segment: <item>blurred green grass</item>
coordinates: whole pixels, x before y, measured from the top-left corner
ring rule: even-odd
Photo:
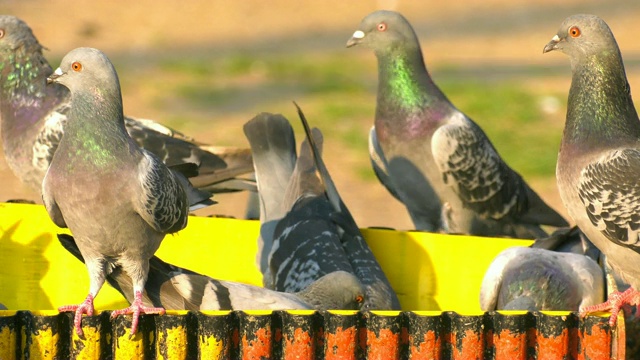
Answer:
[[[367,151],[367,138],[375,109],[377,70],[374,55],[363,52],[336,51],[332,53],[259,54],[241,52],[222,57],[181,57],[159,58],[148,69],[150,79],[146,85],[156,89],[150,101],[164,112],[181,115],[165,117],[162,122],[182,130],[191,121],[207,121],[213,108],[220,117],[238,112],[253,114],[262,111],[281,112],[290,117],[297,131],[301,131],[289,101],[297,100],[314,126],[319,127],[326,137],[358,159],[354,167],[354,175],[363,180],[376,181],[370,168]],[[542,93],[529,85],[518,76],[469,76],[464,68],[443,65],[430,70],[438,84],[454,104],[478,123],[485,131],[507,163],[526,178],[549,178],[554,176],[557,151],[561,137],[563,122],[549,119],[564,118],[565,95]],[[550,99],[556,104],[555,115],[551,116],[543,111],[543,99]],[[541,77],[540,71],[527,71],[526,76]],[[243,120],[227,126],[242,126]],[[129,67],[125,67],[123,78],[129,78],[126,73]]]

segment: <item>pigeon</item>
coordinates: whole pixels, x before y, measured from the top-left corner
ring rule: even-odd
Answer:
[[[47,78],[48,82],[62,85],[70,89],[71,99],[65,132],[53,157],[42,184],[43,202],[50,217],[57,226],[70,229],[85,260],[90,278],[90,292],[82,304],[60,307],[58,311],[75,311],[74,326],[78,334],[82,336],[81,321],[83,312],[91,316],[94,310],[93,300],[104,283],[105,277],[115,266],[120,266],[133,280],[134,300],[129,308],[113,311],[112,316],[133,313],[131,334],[135,334],[140,313],[164,313],[164,309],[143,306],[141,298],[148,272],[149,262],[166,234],[174,233],[186,227],[189,208],[184,176],[171,170],[157,157],[150,152],[139,147],[126,131],[122,106],[122,99],[118,77],[115,69],[105,54],[94,48],[78,48],[65,55],[59,68]]]
[[[373,50],[378,60],[378,93],[374,125],[370,131],[369,142],[370,155],[375,173],[388,190],[406,206],[416,229],[424,231],[437,231],[441,229],[447,232],[489,236],[506,236],[532,239],[547,235],[539,225],[568,226],[566,220],[543,201],[527,184],[522,177],[505,163],[480,127],[452,104],[431,78],[426,69],[418,39],[410,23],[398,12],[380,10],[367,15],[347,43],[347,47],[361,45]]]
[[[251,285],[214,279],[204,275],[166,263],[154,255],[149,261],[149,273],[142,299],[145,306],[161,307],[167,310],[272,310],[303,309],[326,310],[332,309],[357,310],[364,297],[364,290],[355,276],[347,272],[337,271],[323,276],[298,293],[279,292]],[[116,267],[106,278],[110,285],[119,291],[130,302],[135,300],[131,295],[133,291],[133,285],[130,277],[123,273],[122,268]],[[58,238],[64,248],[81,261],[85,261],[72,236],[58,233]],[[347,284],[350,286],[334,287],[335,283]]]
[[[311,129],[300,107],[294,103],[303,126],[313,159],[327,198],[333,209],[332,218],[339,227],[342,234],[342,241],[348,259],[354,270],[356,275],[365,287],[366,298],[362,306],[362,310],[375,310],[379,309],[396,310],[401,310],[399,301],[391,285],[375,257],[368,246],[353,217],[342,200],[323,160],[318,142],[322,140],[322,135],[318,129]]]
[[[0,82],[2,86],[0,92],[0,117],[3,149],[7,163],[14,174],[34,191],[40,192],[44,176],[62,136],[70,109],[70,97],[68,89],[59,85],[46,86],[46,78],[54,71],[43,55],[43,49],[27,24],[14,16],[0,15]],[[125,117],[125,125],[130,135],[142,147],[152,152],[169,165],[191,162],[199,165],[199,175],[192,180],[194,187],[213,192],[235,191],[256,186],[237,177],[253,171],[250,149],[217,147],[197,143],[183,134],[150,120]]]
[[[611,293],[605,303],[580,309],[583,315],[595,311],[611,310],[609,323],[614,327],[620,308],[640,304],[640,269],[637,265],[640,261],[639,219],[640,205],[640,122],[631,95],[620,50],[609,26],[598,16],[580,14],[565,18],[557,33],[544,48],[542,52],[561,51],[570,57],[572,77],[568,98],[566,122],[558,156],[556,171],[557,182],[561,198],[571,217],[582,231],[606,257],[608,263],[621,279],[631,286],[625,291]]]
[[[577,311],[582,307],[594,305],[604,300],[604,274],[597,262],[587,256],[580,254],[558,252],[544,249],[528,247],[512,247],[503,251],[494,259],[486,272],[481,285],[480,296],[480,306],[483,311],[502,310],[517,310],[538,311],[542,310],[557,311]]]
[[[247,123],[243,129],[251,145],[261,204],[261,237],[265,246],[259,256],[265,286],[279,291],[292,292],[299,291],[321,276],[337,271],[345,271],[356,275],[365,288],[365,299],[361,309],[400,309],[396,296],[379,266],[363,239],[353,219],[337,194],[324,165],[318,166],[317,161],[322,143],[322,133],[315,128],[301,147],[300,156],[295,155],[295,136],[288,120],[281,115],[262,113]],[[332,188],[336,196],[329,197]]]
[[[604,299],[605,284],[604,279],[605,274],[598,263],[601,255],[599,251],[580,230],[577,226],[556,229],[549,237],[536,239],[530,247],[509,248],[500,253],[494,260],[485,274],[480,291],[480,304],[483,311],[502,310],[525,310],[529,311],[552,310],[578,311],[581,306],[596,304]]]

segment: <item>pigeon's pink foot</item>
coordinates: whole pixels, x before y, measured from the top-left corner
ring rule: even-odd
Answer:
[[[139,319],[139,314],[159,314],[161,315],[165,313],[165,309],[161,308],[147,307],[142,304],[142,296],[141,292],[136,292],[134,301],[130,307],[124,309],[112,311],[111,318],[114,318],[119,315],[129,314],[133,314],[132,324],[131,329],[131,335],[135,334],[137,330]]]
[[[72,305],[62,306],[58,308],[58,312],[66,312],[75,311],[74,322],[74,327],[76,332],[79,336],[83,336],[83,331],[81,327],[82,314],[86,314],[89,316],[93,316],[94,312],[94,308],[93,303],[94,298],[90,293],[86,298],[84,302],[78,305]]]
[[[601,304],[584,307],[580,311],[580,316],[584,316],[589,313],[601,311],[610,311],[612,315],[609,320],[610,327],[615,327],[617,321],[617,317],[621,309],[626,309],[626,311],[630,311],[630,305],[636,305],[640,304],[640,293],[631,287],[623,292],[614,292],[610,294],[608,300]],[[638,310],[636,310],[636,317],[638,317]]]

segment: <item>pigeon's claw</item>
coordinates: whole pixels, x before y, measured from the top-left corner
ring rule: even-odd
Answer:
[[[94,298],[90,293],[84,301],[84,302],[78,305],[72,305],[62,306],[58,308],[58,312],[68,312],[75,311],[74,320],[74,327],[78,335],[82,337],[84,334],[81,325],[82,315],[86,314],[89,316],[93,316],[94,312],[94,307],[93,302]]]
[[[609,320],[609,324],[611,327],[615,327],[617,321],[617,317],[621,309],[626,309],[625,312],[630,310],[630,306],[633,305],[637,306],[640,302],[640,292],[630,287],[625,292],[614,292],[610,294],[608,299],[606,302],[599,304],[585,307],[580,310],[580,316],[583,317],[590,313],[601,311],[610,311],[611,315]]]
[[[165,309],[161,307],[147,307],[143,305],[142,300],[142,293],[138,291],[135,294],[135,298],[133,303],[127,308],[113,311],[110,318],[114,318],[120,315],[133,314],[131,329],[131,336],[135,335],[138,326],[140,314],[157,314],[161,315],[165,313]]]

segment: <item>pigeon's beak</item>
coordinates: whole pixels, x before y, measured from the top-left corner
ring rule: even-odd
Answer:
[[[555,35],[548,44],[547,43],[543,49],[543,53],[546,53],[558,49],[558,45],[561,40],[559,36],[557,35]]]
[[[358,30],[353,33],[351,40],[350,38],[346,44],[347,49],[348,48],[359,44],[364,37],[365,35],[364,31]]]
[[[57,83],[57,79],[64,74],[60,68],[57,68],[54,73],[47,77],[47,84]]]

